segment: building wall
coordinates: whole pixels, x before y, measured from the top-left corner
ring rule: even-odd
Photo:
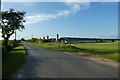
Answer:
[[[104,40],[100,39],[99,40],[97,39],[92,39],[94,40],[90,39],[72,39],[68,38],[70,39],[64,39],[64,42],[67,43],[72,43],[85,42],[110,42],[112,40],[106,40],[102,39]]]

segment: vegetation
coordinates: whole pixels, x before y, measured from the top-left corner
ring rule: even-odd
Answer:
[[[26,21],[24,19],[26,12],[22,11],[16,11],[13,9],[8,10],[10,11],[3,11],[1,12],[2,16],[1,20],[0,24],[1,22],[2,31],[2,35],[3,39],[1,44],[0,42],[0,47],[2,44],[2,66],[3,70],[2,68],[3,74],[2,72],[3,76],[1,77],[6,78],[7,78],[16,71],[25,60],[25,57],[24,57],[26,53],[26,51],[25,51],[23,46],[22,45],[18,45],[18,44],[20,41],[15,40],[17,39],[13,40],[9,40],[10,37],[15,33],[16,33],[16,30],[19,30],[20,31],[26,27],[22,24]]]
[[[25,41],[25,39],[23,38],[21,38],[21,41]]]
[[[0,46],[2,46],[2,41],[0,41]]]
[[[26,52],[23,46],[22,45],[18,45],[18,46],[9,51],[9,53],[5,56],[3,56],[2,64],[3,62],[2,67],[2,77],[4,78],[8,78],[9,77],[14,73],[15,73],[18,68],[22,65],[25,60],[25,56]]]
[[[4,38],[3,42],[2,46],[3,44],[3,50],[4,48],[7,52],[8,46],[8,41],[12,34],[15,33],[16,30],[20,30],[20,31],[25,28],[24,27],[23,23],[25,22],[24,17],[24,16],[26,12],[22,11],[24,12],[20,11],[16,11],[13,9],[8,10],[10,11],[1,12],[2,14],[1,24],[2,30],[2,37]]]
[[[83,43],[71,44],[71,45],[79,48],[84,49],[90,52],[99,53],[118,53],[118,42],[107,42],[103,43]]]
[[[72,44],[71,45],[81,49],[83,52],[86,52],[93,55],[98,55],[98,56],[106,58],[111,59],[118,61],[120,61],[120,56],[118,56],[118,42],[109,42],[107,43],[86,43]]]
[[[38,43],[40,44],[37,43],[32,44],[38,46],[45,48],[51,49],[54,50],[63,51],[72,52],[76,52],[80,51],[80,49],[76,47],[69,45],[64,44],[66,43]]]
[[[105,57],[103,58],[111,59],[116,61],[120,61],[120,56],[118,56],[118,42],[107,42],[101,43],[103,42],[99,43],[82,43],[68,44],[56,42],[57,43],[49,43],[35,42],[36,43],[31,43],[32,45],[39,46],[44,48],[48,48],[49,49],[62,51],[73,52],[82,52],[86,53],[90,55],[96,55],[100,57]]]

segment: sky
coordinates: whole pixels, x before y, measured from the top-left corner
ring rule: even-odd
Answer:
[[[3,2],[2,5],[2,11],[6,11],[12,8],[16,10],[23,11],[27,12],[25,16],[26,22],[24,23],[25,27],[25,28],[22,32],[18,31],[17,32],[17,39],[19,39],[23,38],[28,39],[32,38],[32,36],[38,38],[46,37],[47,35],[51,37],[50,38],[56,37],[56,34],[59,34],[61,38],[62,37],[82,37],[102,38],[117,38],[118,36],[118,3],[116,2]],[[14,39],[14,34],[13,36],[9,39]]]

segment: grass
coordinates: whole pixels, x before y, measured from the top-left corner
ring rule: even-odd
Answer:
[[[2,41],[0,41],[0,46],[2,46]]]
[[[77,52],[80,51],[79,48],[69,45],[67,45],[63,43],[35,43],[31,45],[33,45],[38,46],[49,49],[61,51],[73,52]]]
[[[2,63],[2,77],[4,78],[8,78],[17,71],[18,68],[23,64],[25,60],[25,56],[26,52],[23,46],[20,45],[16,47],[9,52],[10,53],[5,56],[4,57],[2,61],[3,65]]]
[[[81,49],[84,49],[83,52],[88,52],[90,54],[95,55],[109,59],[115,60],[116,61],[120,61],[120,56],[118,56],[118,42],[108,42],[106,43],[85,43],[71,44],[71,45]]]
[[[71,52],[82,52],[86,53],[90,55],[97,55],[97,56],[105,58],[110,59],[117,61],[119,61],[120,63],[120,56],[118,56],[118,42],[105,42],[103,43],[79,43],[71,44],[57,43],[35,43],[32,45],[39,46],[45,48],[51,49],[54,50],[62,51]]]
[[[79,48],[82,49],[88,50],[90,53],[90,51],[96,53],[118,53],[118,42],[109,42],[105,43],[85,43],[71,44],[71,45]]]

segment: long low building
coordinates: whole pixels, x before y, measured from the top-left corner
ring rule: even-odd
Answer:
[[[106,39],[94,38],[74,38],[66,37],[62,37],[58,40],[65,42],[66,43],[71,43],[84,42],[110,42],[115,40],[113,39]]]

